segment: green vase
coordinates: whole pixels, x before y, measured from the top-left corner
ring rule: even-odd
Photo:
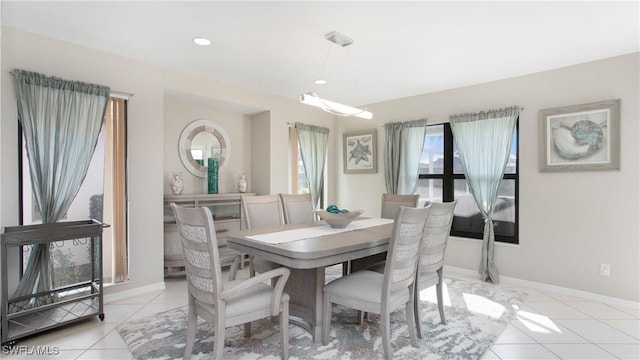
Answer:
[[[208,186],[208,194],[218,194],[218,158],[213,158],[208,158],[207,174]]]

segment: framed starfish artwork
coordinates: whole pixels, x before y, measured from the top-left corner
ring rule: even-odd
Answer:
[[[560,171],[608,170],[620,168],[620,99],[540,110],[539,114],[540,128],[540,170],[545,172]]]
[[[347,132],[343,133],[343,168],[345,174],[372,173],[377,173],[377,157],[376,153],[377,145],[377,133],[375,128],[368,130],[362,130]]]

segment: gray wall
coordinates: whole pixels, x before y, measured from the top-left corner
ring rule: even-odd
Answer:
[[[164,140],[163,155],[165,176],[164,181],[164,194],[172,194],[170,180],[173,172],[181,172],[184,183],[183,194],[203,193],[207,191],[206,178],[200,178],[190,173],[181,162],[178,151],[178,143],[181,132],[188,124],[196,120],[203,119],[213,121],[226,133],[229,139],[227,146],[228,162],[219,174],[219,193],[237,192],[238,173],[244,172],[250,178],[251,170],[251,158],[249,142],[245,140],[246,134],[250,134],[251,126],[250,116],[234,109],[229,105],[212,102],[200,101],[196,98],[170,93],[165,95],[164,106]]]
[[[525,107],[520,116],[520,174],[519,193],[520,245],[497,245],[495,260],[501,275],[635,301],[639,300],[640,251],[639,134],[639,55],[628,55],[525,76],[370,105],[369,109],[374,113],[374,122],[339,122],[340,132],[358,128],[377,128],[379,136],[378,154],[383,152],[384,129],[379,126],[388,122],[426,118],[432,123],[447,121],[449,114],[473,112],[515,105]],[[617,171],[542,173],[538,171],[538,110],[586,103],[621,98],[621,169]],[[374,175],[342,175],[338,182],[338,197],[346,207],[364,209],[369,213],[380,213],[380,199],[370,194],[385,191],[383,170]],[[481,243],[474,240],[452,238],[447,249],[446,264],[475,271],[479,264]],[[611,277],[599,276],[600,263],[611,264]],[[381,158],[377,168],[384,168]]]

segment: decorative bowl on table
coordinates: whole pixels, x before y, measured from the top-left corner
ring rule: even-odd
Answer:
[[[344,228],[348,225],[355,219],[360,216],[364,212],[361,210],[348,211],[344,211],[333,212],[322,209],[314,210],[314,211],[318,216],[333,228]]]

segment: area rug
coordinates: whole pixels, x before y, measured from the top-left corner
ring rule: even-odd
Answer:
[[[515,314],[518,306],[524,301],[526,294],[516,291],[497,287],[491,284],[453,279],[445,279],[444,298],[447,325],[441,325],[436,303],[434,287],[421,292],[422,309],[423,339],[418,339],[418,349],[411,346],[406,323],[406,315],[404,309],[392,313],[391,324],[392,350],[395,359],[480,359],[502,332]],[[380,359],[384,358],[380,334],[379,315],[371,314],[362,326],[358,324],[356,310],[334,305],[332,314],[330,343],[326,346],[314,343],[309,333],[294,324],[289,325],[290,359]],[[187,308],[185,306],[122,324],[117,329],[136,359],[182,359],[184,350]],[[242,326],[227,328],[224,349],[224,359],[279,359],[281,354],[277,322],[266,319],[252,323],[252,337],[244,339]],[[192,359],[211,359],[214,335],[206,322],[199,321]]]

